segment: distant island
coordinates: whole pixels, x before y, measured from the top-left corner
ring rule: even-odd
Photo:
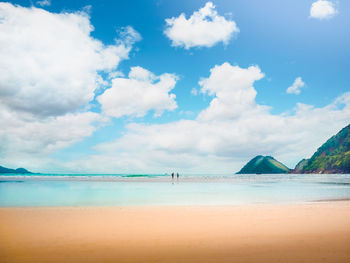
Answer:
[[[33,173],[23,168],[12,169],[1,166],[0,167],[0,174],[29,174]]]
[[[237,174],[274,174],[287,173],[291,170],[283,164],[272,157],[270,156],[266,156],[258,155],[248,162]]]
[[[297,174],[312,173],[324,173],[326,174],[339,173],[343,174],[350,173],[350,125],[348,125],[339,132],[324,143],[313,155],[310,159],[303,159],[298,163],[294,169],[290,169],[283,164],[272,157],[259,155],[255,157],[246,164],[237,174],[260,174],[283,173],[293,173]]]

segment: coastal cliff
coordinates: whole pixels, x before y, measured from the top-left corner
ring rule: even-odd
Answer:
[[[350,173],[350,125],[348,125],[339,132],[324,143],[313,155],[310,159],[304,159],[298,163],[292,173]]]

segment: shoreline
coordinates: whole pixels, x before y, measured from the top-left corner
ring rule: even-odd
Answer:
[[[292,206],[304,206],[316,204],[333,203],[343,202],[345,203],[350,202],[350,197],[346,197],[344,198],[332,198],[312,200],[300,201],[276,202],[277,203],[269,202],[244,203],[230,204],[175,204],[166,204],[162,205],[156,204],[125,205],[56,205],[58,206],[52,205],[53,206],[44,205],[12,206],[14,205],[4,206],[0,206],[0,211],[6,209],[56,209],[67,208],[65,209],[74,208],[80,209],[101,208],[149,208],[182,207],[207,207],[205,208],[222,207],[267,207],[271,206],[274,207],[281,206],[279,207]]]
[[[321,202],[339,202],[346,201],[350,201],[350,197],[347,197],[343,198],[337,198],[325,199],[315,200],[310,202],[316,202],[314,203]]]
[[[263,204],[208,206],[122,206],[88,207],[84,206],[72,207],[0,207],[0,262],[174,262],[320,262],[350,262],[350,200],[341,201],[327,201],[298,204]]]
[[[251,181],[256,182],[270,180],[269,177],[282,176],[280,179],[287,180],[298,180],[301,178],[311,178],[316,177],[325,178],[335,176],[348,176],[350,179],[350,174],[299,174],[290,173],[286,174],[221,174],[217,175],[211,174],[206,175],[190,174],[181,174],[178,180],[176,179],[171,179],[171,175],[160,174],[154,175],[142,175],[138,176],[105,174],[94,175],[94,174],[89,175],[73,174],[55,174],[51,175],[45,174],[21,175],[8,175],[0,174],[0,181],[6,182],[17,181],[67,181],[90,182],[160,182],[164,183],[181,182],[185,183],[188,182],[243,182]]]

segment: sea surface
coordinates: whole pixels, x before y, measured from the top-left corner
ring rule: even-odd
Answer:
[[[74,175],[35,174],[31,175],[0,175],[0,207],[21,206],[97,206],[182,205],[220,205],[267,204],[300,203],[318,201],[350,199],[350,174],[324,175],[267,174],[257,175],[180,175],[179,179],[172,180],[170,175],[125,175],[121,174],[115,175]]]

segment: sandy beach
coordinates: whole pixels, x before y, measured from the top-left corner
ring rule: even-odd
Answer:
[[[350,201],[340,201],[336,202],[319,202],[303,204],[283,205],[211,206],[117,207],[50,207],[0,208],[0,262],[7,262],[350,262]]]

